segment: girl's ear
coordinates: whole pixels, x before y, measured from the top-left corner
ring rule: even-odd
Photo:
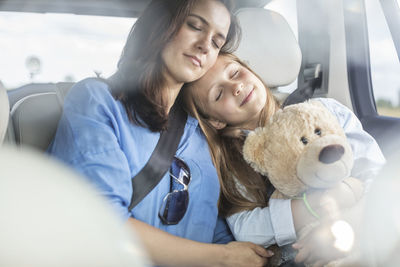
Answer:
[[[215,129],[220,130],[226,127],[227,125],[227,123],[214,119],[208,119],[208,121]]]

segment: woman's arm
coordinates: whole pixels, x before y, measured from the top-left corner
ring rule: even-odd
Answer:
[[[244,242],[232,242],[225,245],[202,243],[182,238],[172,235],[138,220],[129,217],[128,223],[135,231],[139,236],[148,254],[155,265],[170,266],[241,266],[245,267],[250,266],[264,266],[267,261],[267,257],[273,256],[268,251],[263,248],[252,243]]]

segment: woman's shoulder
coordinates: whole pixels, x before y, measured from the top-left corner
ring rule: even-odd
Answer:
[[[96,78],[86,78],[76,83],[70,90],[67,95],[67,98],[82,96],[80,97],[86,97],[90,96],[95,97],[102,97],[106,96],[111,95],[109,86],[106,82],[100,79]]]
[[[96,103],[99,104],[103,104],[107,105],[116,102],[111,93],[109,85],[104,81],[100,79],[96,78],[87,78],[78,82],[71,88],[66,96],[64,104],[64,108],[71,106],[92,105]]]

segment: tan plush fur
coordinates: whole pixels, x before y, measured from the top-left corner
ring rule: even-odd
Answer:
[[[357,179],[349,177],[353,166],[353,160],[352,149],[348,143],[343,130],[336,118],[320,101],[312,100],[307,102],[288,106],[274,114],[269,122],[265,127],[259,128],[249,134],[245,141],[243,149],[243,155],[246,161],[258,172],[268,177],[276,189],[273,198],[292,198],[299,195],[311,188],[319,189],[332,187],[343,181],[351,185]],[[308,225],[297,234],[299,238],[307,234],[314,226]],[[357,192],[356,200],[361,198],[361,193]]]
[[[289,198],[300,195],[304,191],[309,188],[327,188],[349,176],[353,163],[351,147],[348,144],[344,133],[336,118],[319,102],[314,100],[307,102],[289,106],[275,113],[268,124],[265,127],[259,128],[249,134],[245,142],[243,149],[243,154],[245,159],[255,170],[268,177],[271,182],[280,193]],[[323,148],[333,144],[337,144],[343,147],[345,151],[340,166],[331,167],[326,164],[319,162],[318,156]],[[317,179],[309,179],[313,171],[324,174],[322,178],[329,176],[322,182]],[[307,139],[308,143],[304,144],[301,140],[302,137]],[[334,174],[325,170],[326,168],[331,169]],[[320,135],[315,133],[320,131]]]

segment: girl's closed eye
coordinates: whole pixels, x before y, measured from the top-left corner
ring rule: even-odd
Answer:
[[[239,70],[234,70],[231,75],[231,79],[233,79],[237,77],[239,73]]]
[[[222,94],[222,89],[218,89],[219,91],[219,92],[215,100],[216,101],[217,101],[221,98]]]

